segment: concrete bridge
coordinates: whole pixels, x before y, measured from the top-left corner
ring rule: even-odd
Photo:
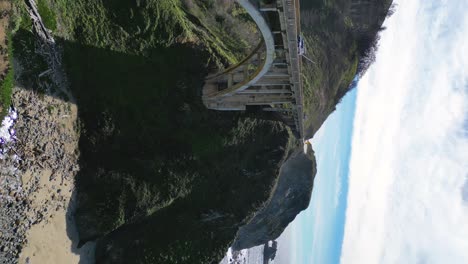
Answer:
[[[270,111],[279,113],[284,121],[302,138],[304,134],[303,127],[303,96],[301,78],[301,61],[298,49],[298,38],[300,30],[299,0],[236,0],[241,6],[245,8],[257,25],[263,39],[251,54],[238,63],[221,72],[213,74],[207,77],[203,91],[203,101],[207,108],[215,110],[234,111],[245,111],[250,105],[259,107],[264,111]]]

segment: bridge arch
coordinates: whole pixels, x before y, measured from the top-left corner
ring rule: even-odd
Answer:
[[[266,111],[273,111],[282,113],[285,118],[285,122],[289,125],[302,137],[303,133],[302,121],[303,117],[302,108],[302,87],[300,79],[300,61],[297,44],[299,28],[299,0],[275,0],[272,4],[264,5],[260,4],[254,5],[251,0],[236,0],[247,12],[256,24],[262,36],[262,40],[252,53],[236,65],[230,67],[226,70],[208,77],[203,88],[203,101],[206,107],[213,110],[234,111],[240,111],[245,110],[247,106],[259,106]],[[269,20],[264,18],[267,13]]]

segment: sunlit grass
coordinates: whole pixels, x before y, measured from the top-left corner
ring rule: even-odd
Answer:
[[[5,77],[1,83],[0,86],[0,104],[2,107],[2,112],[0,112],[0,119],[4,119],[3,118],[6,114],[11,103],[11,97],[14,84],[14,72],[13,63],[11,63],[13,58],[13,54],[12,35],[10,31],[7,35],[8,49],[8,59],[10,62],[8,71]]]

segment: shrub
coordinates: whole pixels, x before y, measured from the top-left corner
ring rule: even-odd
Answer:
[[[57,27],[56,16],[48,6],[46,2],[46,0],[38,0],[38,11],[42,19],[44,24],[48,29],[53,31],[57,29]]]

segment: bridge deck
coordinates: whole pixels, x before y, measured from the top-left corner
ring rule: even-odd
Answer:
[[[296,99],[295,105],[296,109],[295,121],[302,139],[304,134],[303,127],[303,93],[301,77],[301,60],[298,49],[298,38],[300,31],[300,9],[299,0],[282,0],[283,4],[283,14],[279,16],[286,20],[280,24],[285,27],[287,39],[287,44],[289,51],[289,64],[292,88]]]

